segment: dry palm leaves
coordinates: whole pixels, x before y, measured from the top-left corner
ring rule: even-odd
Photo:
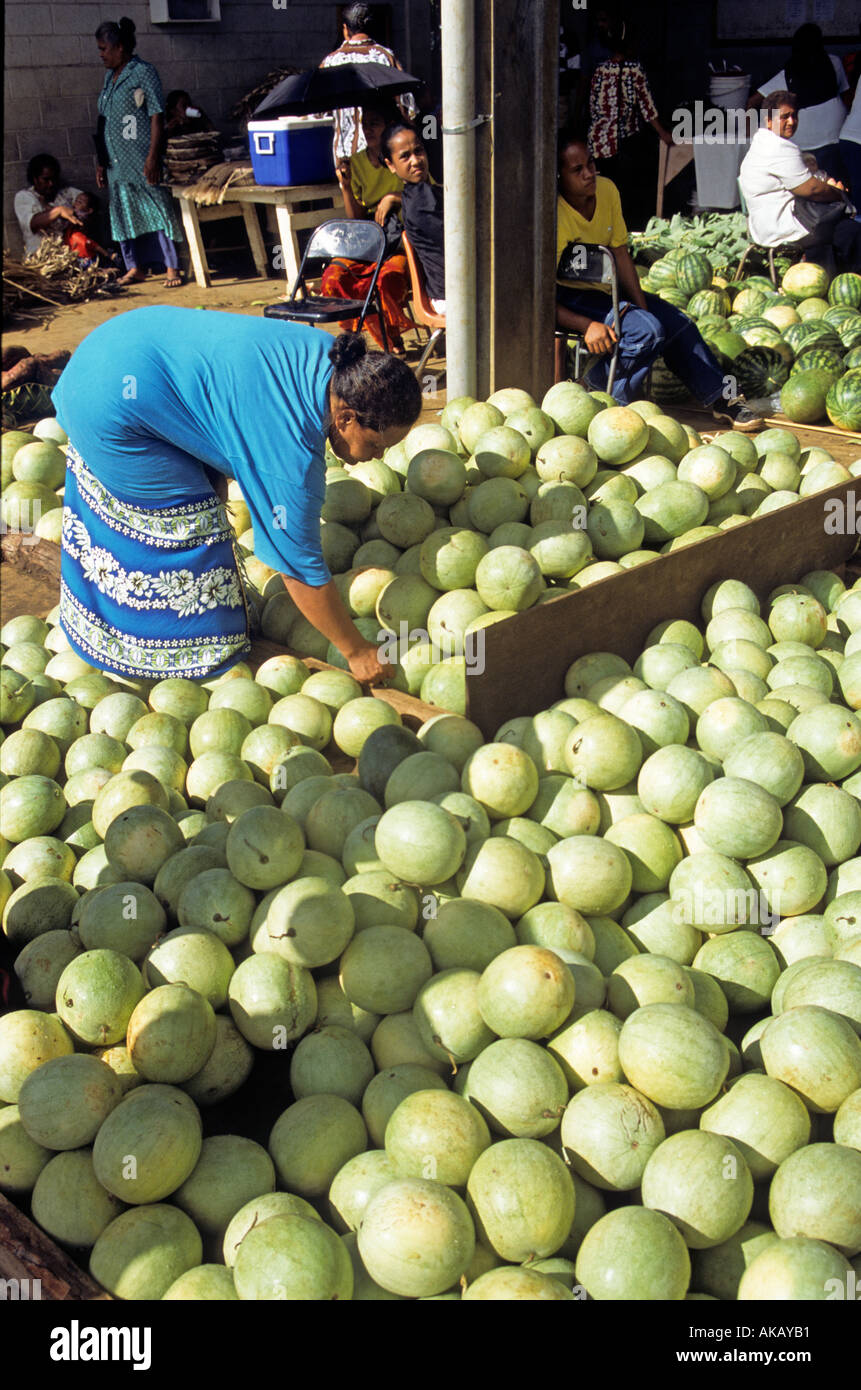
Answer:
[[[233,186],[254,186],[255,180],[251,162],[218,163],[205,171],[198,180],[184,189],[183,196],[202,206],[222,203],[227,190]]]
[[[230,119],[245,122],[252,116],[257,107],[263,99],[280,81],[289,76],[297,74],[301,70],[291,66],[287,66],[272,71],[253,89],[244,96],[229,112]]]
[[[103,292],[116,275],[115,271],[94,266],[84,266],[74,250],[53,237],[44,237],[35,252],[20,262],[4,251],[3,266],[4,310],[5,315],[29,314],[45,305],[56,307],[68,303],[81,301]]]

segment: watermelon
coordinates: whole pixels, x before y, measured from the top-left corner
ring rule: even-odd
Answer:
[[[667,368],[662,358],[656,358],[652,367],[652,396],[655,401],[662,402],[676,402],[686,400],[689,394],[687,389],[680,379]]]
[[[859,316],[858,310],[851,306],[843,304],[837,304],[828,308],[822,316],[822,320],[839,329],[840,324],[857,319]]]
[[[861,306],[861,275],[851,272],[836,275],[828,291],[828,302],[833,305],[849,305],[857,308]]]
[[[851,349],[861,345],[861,316],[855,319],[847,321],[838,326],[838,335],[842,346],[846,349]]]
[[[730,309],[730,299],[726,291],[721,289],[702,289],[694,294],[688,303],[688,312],[699,320],[706,315],[727,317]]]
[[[766,294],[761,290],[752,287],[748,281],[735,297],[732,305],[734,313],[743,314],[755,314],[767,305],[768,300]]]
[[[708,289],[711,284],[713,271],[710,260],[703,252],[693,251],[685,251],[678,259],[675,266],[677,286],[689,298],[698,292]]]
[[[652,264],[649,273],[649,282],[656,290],[662,287],[677,286],[676,266],[669,256],[665,256]]]
[[[791,369],[791,375],[801,372],[815,369],[828,373],[835,379],[844,373],[844,364],[839,354],[832,349],[819,346],[814,346],[801,349]]]
[[[734,360],[733,367],[741,393],[748,399],[754,399],[769,395],[781,389],[789,377],[789,368],[780,352],[769,346],[750,346]]]
[[[799,318],[803,320],[812,319],[822,319],[828,310],[828,305],[826,300],[818,297],[805,299],[801,301],[796,301]]]
[[[737,332],[742,333],[749,329],[760,328],[772,331],[774,330],[774,325],[760,315],[756,314],[748,314],[746,315],[733,315],[728,322],[730,326]]]
[[[861,344],[850,349],[843,360],[843,367],[847,370],[861,367]]]
[[[815,297],[824,298],[828,290],[830,276],[825,269],[811,262],[802,262],[790,267],[783,276],[781,286],[783,292],[795,299],[802,300]]]
[[[794,353],[800,351],[802,345],[807,346],[817,343],[821,346],[826,346],[838,352],[842,351],[841,341],[834,327],[819,319],[805,321],[792,325],[785,330],[783,336],[785,342],[790,346]]]
[[[826,398],[829,388],[835,380],[831,373],[815,368],[798,372],[792,375],[782,388],[780,400],[781,410],[793,422],[804,424],[811,424],[823,418],[826,410]]]
[[[741,354],[747,350],[747,345],[741,335],[727,329],[706,337],[706,341],[722,365],[727,365],[735,361]]]
[[[853,368],[832,384],[827,393],[826,400],[826,412],[831,422],[839,428],[855,432],[861,432],[861,368]]]
[[[725,331],[728,326],[726,315],[707,313],[697,316],[697,326],[700,332],[704,337],[707,332],[714,330],[717,331]]]
[[[663,286],[657,290],[657,296],[684,312],[686,310],[688,302],[688,295],[680,289],[670,286]]]
[[[770,324],[766,323],[766,325],[740,329],[741,335],[749,347],[768,347],[778,352],[789,365],[793,358],[793,352],[788,347],[780,331]]]

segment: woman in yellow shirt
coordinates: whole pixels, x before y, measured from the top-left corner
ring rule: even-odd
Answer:
[[[380,142],[385,127],[394,116],[385,107],[366,107],[362,108],[362,127],[367,146],[350,157],[339,159],[335,173],[340,184],[347,217],[367,220],[372,218],[385,230],[388,244],[397,248],[401,228],[399,212],[403,182],[387,168],[380,155]],[[412,326],[402,310],[409,293],[410,282],[406,256],[395,248],[383,263],[377,283],[382,304],[388,348],[393,355],[404,357],[405,351],[401,334]],[[373,271],[361,262],[339,260],[327,266],[322,279],[322,292],[325,296],[362,299],[367,292]],[[377,314],[365,319],[365,324],[377,344],[384,346]],[[354,321],[341,327],[351,331],[356,325]]]
[[[643,396],[648,367],[661,355],[670,371],[679,377],[698,401],[712,408],[715,418],[747,431],[759,430],[763,423],[740,397],[734,396],[721,369],[690,317],[657,296],[644,294],[627,247],[628,234],[617,188],[610,180],[596,174],[595,163],[584,136],[570,131],[561,133],[558,148],[557,263],[569,243],[601,244],[612,250],[616,265],[621,319],[617,372],[612,395],[622,406]],[[581,334],[590,353],[609,359],[617,340],[608,291],[590,283],[557,283],[557,326]],[[609,365],[605,360],[590,370],[588,384],[594,389],[606,389]]]

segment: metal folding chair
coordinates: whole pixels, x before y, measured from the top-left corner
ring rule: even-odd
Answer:
[[[314,230],[304,252],[296,281],[287,301],[264,307],[264,317],[319,324],[357,319],[360,332],[369,312],[378,315],[384,348],[389,348],[382,306],[377,284],[386,251],[386,239],[383,230],[376,222],[356,219],[339,219],[326,222]],[[325,265],[338,260],[362,262],[373,266],[372,276],[365,299],[334,298],[312,293],[306,279],[319,274]]]
[[[573,287],[585,283],[596,284],[610,289],[613,314],[613,325],[617,340],[611,357],[606,390],[611,394],[618,363],[619,342],[621,335],[618,284],[615,260],[611,249],[603,245],[573,242],[568,244],[561,255],[557,270],[557,280]],[[578,379],[593,365],[602,359],[589,352],[582,335],[569,330],[558,330],[557,338],[562,335],[568,340],[575,339],[574,356],[574,376]]]

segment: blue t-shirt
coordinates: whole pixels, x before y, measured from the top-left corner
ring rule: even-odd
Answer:
[[[211,490],[202,469],[203,463],[237,481],[250,510],[255,534],[255,554],[263,563],[317,587],[331,578],[321,550],[320,515],[325,493],[324,428],[332,366],[328,358],[332,337],[321,331],[276,320],[157,305],[122,313],[89,334],[75,352],[51,395],[59,421],[91,472],[121,500],[165,507]]]

